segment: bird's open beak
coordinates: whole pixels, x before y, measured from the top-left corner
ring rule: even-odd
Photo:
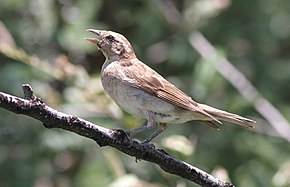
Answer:
[[[100,39],[94,38],[85,38],[85,40],[89,41],[89,42],[97,44],[99,47],[100,45]],[[91,32],[97,35],[97,36],[101,36],[101,31],[99,30],[92,29],[88,29],[85,31]]]

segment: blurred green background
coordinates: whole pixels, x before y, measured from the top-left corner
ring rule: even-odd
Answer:
[[[45,103],[61,111],[78,116],[108,128],[130,128],[139,126],[145,122],[122,112],[103,91],[100,81],[99,74],[104,58],[95,46],[82,39],[93,35],[84,31],[89,28],[106,29],[120,32],[130,40],[139,58],[198,101],[207,104],[252,118],[258,121],[254,130],[247,129],[227,124],[218,132],[196,122],[169,126],[166,131],[152,141],[156,146],[164,149],[174,156],[200,168],[222,179],[230,181],[236,186],[251,187],[290,187],[290,153],[289,138],[284,137],[273,128],[273,121],[266,120],[256,109],[265,110],[281,128],[281,132],[287,132],[288,122],[279,120],[267,107],[245,97],[228,82],[227,78],[220,75],[215,68],[218,59],[206,60],[191,46],[188,37],[193,32],[198,32],[211,42],[221,56],[226,57],[254,86],[264,97],[278,109],[278,113],[290,121],[290,0],[257,0],[249,1],[227,0],[183,0],[179,1],[161,0],[120,0],[1,0],[0,5],[0,85],[1,91],[22,97],[21,84],[28,83],[33,87],[35,94],[43,99]],[[58,187],[125,186],[179,186],[198,186],[181,178],[167,174],[157,166],[144,161],[136,163],[134,158],[108,147],[99,148],[93,141],[61,129],[45,129],[39,121],[0,109],[0,187]],[[152,131],[137,134],[138,139],[145,139]]]

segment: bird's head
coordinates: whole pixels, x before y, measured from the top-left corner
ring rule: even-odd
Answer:
[[[107,59],[116,58],[120,59],[123,58],[129,59],[130,58],[134,58],[135,54],[133,49],[129,41],[122,35],[118,33],[111,31],[88,29],[87,31],[91,32],[97,35],[99,37],[97,38],[85,38],[86,40],[95,44],[96,44],[106,57]]]

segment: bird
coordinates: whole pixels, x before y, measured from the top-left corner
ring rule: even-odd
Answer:
[[[97,45],[98,49],[102,52],[106,59],[101,69],[101,81],[104,89],[120,108],[138,118],[143,118],[148,120],[144,126],[126,130],[128,135],[152,128],[157,124],[159,128],[142,142],[145,143],[149,142],[166,129],[167,124],[180,124],[194,120],[200,121],[213,128],[219,130],[218,124],[222,125],[222,120],[249,128],[254,128],[255,121],[250,119],[203,104],[196,102],[189,96],[167,80],[162,76],[137,58],[133,48],[129,41],[121,34],[112,31],[92,29],[85,30],[96,35],[94,38],[84,38],[88,41]]]

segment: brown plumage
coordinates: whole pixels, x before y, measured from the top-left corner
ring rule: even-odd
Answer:
[[[105,90],[120,107],[129,113],[137,117],[146,118],[148,121],[146,126],[134,129],[128,130],[128,133],[140,131],[152,127],[155,123],[160,124],[160,129],[144,141],[147,142],[151,140],[166,128],[166,123],[182,123],[193,120],[199,120],[212,127],[218,129],[218,127],[215,123],[222,124],[221,120],[237,124],[246,127],[252,128],[255,121],[245,118],[241,116],[224,111],[202,104],[196,102],[190,97],[145,64],[138,60],[130,43],[123,35],[110,31],[104,31],[89,29],[88,31],[98,35],[99,39],[93,38],[85,39],[96,44],[106,57],[106,60],[102,67],[101,77],[103,86]]]

